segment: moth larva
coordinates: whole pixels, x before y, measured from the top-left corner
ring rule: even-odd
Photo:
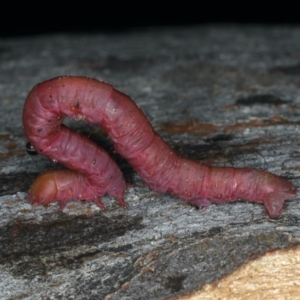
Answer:
[[[296,197],[296,187],[284,179],[265,171],[247,168],[219,167],[211,167],[178,156],[170,147],[154,130],[143,113],[131,98],[115,89],[109,84],[91,78],[66,76],[54,78],[36,85],[29,94],[24,105],[23,116],[23,125],[26,136],[36,151],[67,166],[70,170],[56,171],[49,171],[39,176],[33,184],[29,192],[29,200],[35,204],[46,204],[60,199],[62,208],[66,202],[73,199],[94,201],[97,205],[103,208],[100,197],[106,193],[114,197],[125,207],[124,194],[126,184],[119,168],[106,152],[92,143],[89,139],[69,130],[66,126],[62,125],[62,119],[66,116],[71,118],[84,120],[88,123],[101,126],[108,134],[115,146],[115,152],[126,158],[147,184],[153,189],[160,192],[169,192],[190,203],[200,206],[206,206],[212,203],[232,202],[240,199],[263,203],[270,217],[276,217],[280,215],[284,201]]]

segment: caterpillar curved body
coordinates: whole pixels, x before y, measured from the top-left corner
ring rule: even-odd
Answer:
[[[126,184],[119,168],[106,152],[94,144],[88,139],[70,130],[62,124],[62,119],[66,116],[71,118],[84,120],[88,123],[99,125],[107,132],[115,147],[115,151],[125,158],[149,186],[156,191],[171,193],[186,201],[199,206],[207,206],[211,203],[231,202],[240,199],[263,203],[270,217],[276,217],[280,215],[284,201],[296,197],[296,187],[282,178],[267,172],[250,168],[216,167],[211,167],[178,156],[170,147],[154,130],[143,113],[131,98],[115,89],[109,84],[91,78],[66,76],[54,78],[36,85],[29,94],[24,105],[23,116],[24,131],[29,141],[38,152],[65,165],[71,170],[53,171],[48,171],[38,177],[29,190],[29,200],[34,204],[46,204],[59,200],[62,208],[68,200],[89,200],[104,208],[100,197],[106,193],[116,198],[122,206],[126,206],[124,199]]]

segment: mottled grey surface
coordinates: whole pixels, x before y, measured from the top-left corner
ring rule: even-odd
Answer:
[[[120,162],[126,178],[134,183],[126,192],[127,211],[120,208],[114,199],[103,197],[107,210],[102,213],[94,204],[70,202],[62,213],[56,203],[46,207],[33,208],[27,201],[26,191],[36,175],[44,170],[59,167],[45,157],[26,155],[21,119],[22,107],[27,94],[36,83],[60,75],[82,75],[94,77],[111,83],[118,89],[131,96],[145,112],[155,128],[181,155],[200,161],[221,166],[252,167],[264,169],[286,178],[300,187],[299,119],[300,111],[300,28],[284,27],[258,27],[209,26],[185,28],[156,28],[109,35],[104,34],[52,35],[6,39],[0,40],[0,248],[0,299],[164,299],[198,289],[204,284],[231,272],[244,262],[270,250],[299,244],[300,203],[297,199],[286,202],[282,215],[276,219],[269,219],[262,205],[243,202],[210,206],[203,210],[198,210],[170,195],[162,195],[150,190],[124,160]],[[75,130],[93,135],[95,141],[101,143],[105,138],[96,128],[68,121]],[[111,145],[105,141],[109,150]]]

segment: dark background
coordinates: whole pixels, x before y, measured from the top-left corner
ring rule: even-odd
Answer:
[[[241,26],[252,24],[267,26],[280,25],[294,26],[300,24],[300,15],[296,6],[294,7],[283,2],[278,7],[273,4],[266,4],[262,2],[257,4],[253,3],[238,3],[234,5],[223,4],[219,4],[215,2],[167,2],[156,3],[143,1],[136,4],[129,2],[89,2],[65,3],[44,2],[28,3],[19,5],[15,2],[6,2],[0,20],[0,38],[62,32],[76,33],[81,32],[105,32],[110,33],[126,31],[134,29],[155,26],[181,26],[200,25],[214,23],[221,24],[237,24]]]

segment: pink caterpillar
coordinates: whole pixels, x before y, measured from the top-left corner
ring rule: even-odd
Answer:
[[[138,173],[152,189],[161,192],[169,192],[190,203],[200,206],[207,206],[213,203],[232,202],[240,199],[263,203],[270,217],[276,217],[280,215],[284,201],[296,197],[296,187],[288,181],[265,171],[247,168],[219,167],[211,167],[178,156],[162,139],[154,130],[143,113],[131,98],[115,89],[109,84],[91,78],[66,76],[54,78],[36,85],[29,94],[24,105],[23,116],[23,125],[26,136],[36,151],[67,166],[70,170],[48,171],[38,177],[29,190],[29,200],[34,204],[46,204],[59,200],[62,209],[68,200],[83,200],[92,201],[104,209],[100,197],[106,193],[115,197],[125,208],[124,194],[126,184],[119,168],[106,152],[97,146],[85,137],[71,131],[62,124],[62,120],[65,116],[101,126],[108,134],[115,146],[115,152],[126,158]]]

